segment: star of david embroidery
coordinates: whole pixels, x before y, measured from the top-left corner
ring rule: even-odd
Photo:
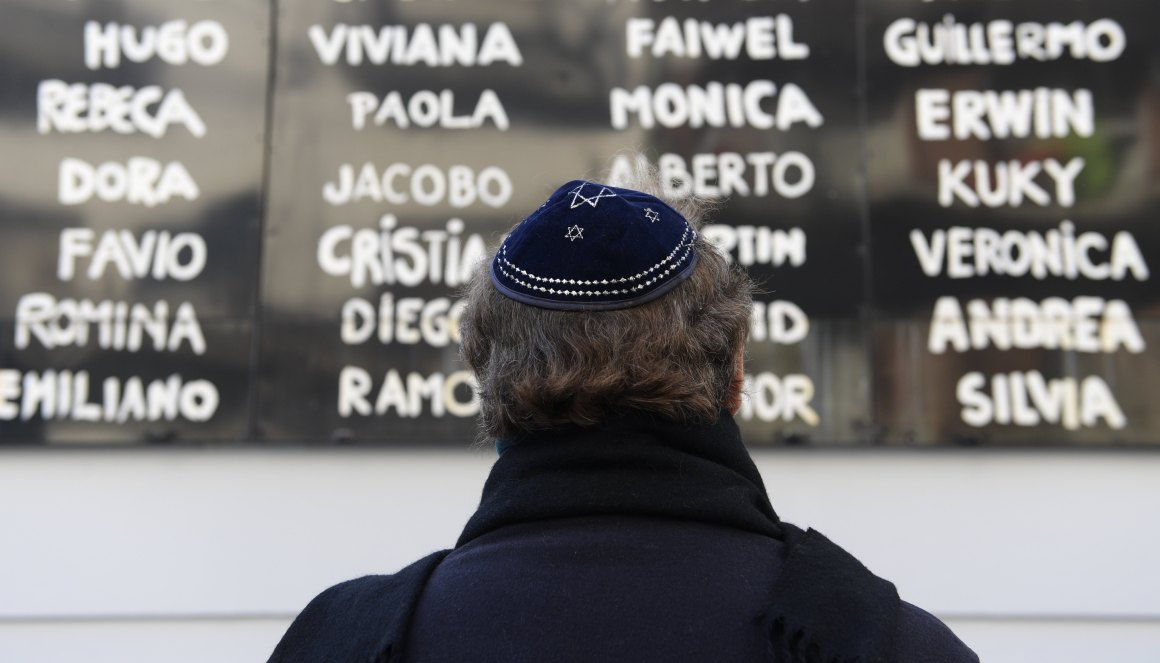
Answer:
[[[660,219],[659,213],[650,208],[646,208],[645,213],[646,218],[652,223],[654,223]]]
[[[583,228],[581,228],[577,225],[572,225],[574,226],[569,227],[565,237],[566,238],[573,242],[577,239],[584,239],[582,234]]]
[[[586,184],[582,184],[575,189],[571,191],[572,199],[570,209],[574,209],[583,204],[587,204],[594,208],[597,207],[598,201],[603,198],[616,197],[616,194],[606,187],[601,187],[600,191],[594,196],[583,196],[583,190]]]

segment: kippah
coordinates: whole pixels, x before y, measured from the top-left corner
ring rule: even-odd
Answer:
[[[658,298],[689,277],[698,259],[693,247],[697,234],[684,217],[658,198],[641,192],[576,179],[558,188],[545,203],[516,226],[501,245],[491,263],[489,276],[500,293],[512,299],[533,306],[561,310],[611,310],[636,306]]]

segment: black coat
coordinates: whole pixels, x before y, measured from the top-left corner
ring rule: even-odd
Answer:
[[[624,417],[595,427],[549,431],[517,441],[497,461],[484,488],[482,501],[453,550],[433,554],[393,575],[364,577],[334,586],[315,598],[297,618],[270,658],[271,663],[341,662],[596,661],[664,662],[713,661],[968,663],[979,660],[941,621],[898,598],[892,584],[874,576],[852,557],[813,530],[805,532],[778,519],[732,419],[726,414],[713,426],[691,427],[643,417]]]

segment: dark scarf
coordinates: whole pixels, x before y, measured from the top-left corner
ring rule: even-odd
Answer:
[[[762,479],[744,446],[732,418],[725,414],[715,425],[694,427],[645,416],[621,417],[594,427],[556,429],[529,434],[506,446],[485,484],[479,508],[467,524],[456,545],[462,545],[487,532],[507,525],[551,518],[606,514],[654,516],[699,521],[729,526],[782,539],[784,531],[768,499]]]

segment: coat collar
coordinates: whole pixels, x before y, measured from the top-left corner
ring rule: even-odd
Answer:
[[[827,663],[885,663],[892,660],[901,605],[893,585],[873,575],[854,558],[814,530],[804,531],[779,520],[770,504],[761,478],[741,440],[738,428],[730,415],[723,412],[714,424],[696,426],[639,415],[612,419],[595,426],[540,431],[515,441],[496,462],[484,487],[480,507],[469,521],[456,546],[462,546],[487,533],[509,525],[567,517],[604,514],[649,516],[705,522],[763,534],[784,542],[785,557],[766,612],[757,620],[770,637],[770,660],[812,660]]]
[[[709,522],[782,538],[782,526],[768,499],[762,479],[743,444],[735,421],[723,411],[715,423],[704,425],[691,425],[645,415],[618,416],[594,426],[553,429],[528,434],[506,449],[495,464],[484,487],[480,506],[465,528],[457,544],[461,546],[486,533],[508,525],[553,518],[605,514],[638,515]]]

